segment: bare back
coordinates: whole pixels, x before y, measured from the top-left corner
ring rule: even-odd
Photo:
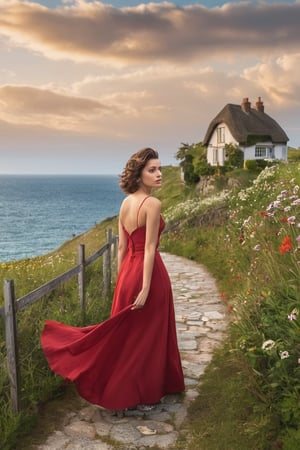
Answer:
[[[140,197],[142,196],[129,195],[123,202],[120,211],[120,221],[122,225],[126,230],[130,234],[136,229],[145,225],[146,223],[146,213],[145,208],[143,208],[145,202],[151,195]]]

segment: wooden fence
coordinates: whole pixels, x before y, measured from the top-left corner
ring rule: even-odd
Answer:
[[[5,325],[5,334],[7,358],[7,362],[12,408],[14,412],[20,411],[20,375],[19,364],[16,313],[21,310],[29,306],[73,277],[78,276],[78,291],[81,310],[85,312],[85,267],[103,255],[103,296],[109,295],[111,283],[111,270],[112,256],[116,257],[116,250],[118,237],[112,235],[111,229],[107,229],[107,243],[86,260],[85,255],[85,246],[80,243],[78,251],[78,265],[60,275],[54,279],[32,291],[19,299],[15,299],[14,284],[14,280],[4,280],[4,307],[0,307],[0,316],[4,317]]]

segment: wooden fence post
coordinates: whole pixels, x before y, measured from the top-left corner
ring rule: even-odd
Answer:
[[[115,237],[114,235],[113,244],[113,258],[115,259],[117,256],[118,248],[118,244],[119,240],[117,234]]]
[[[17,336],[16,321],[15,301],[14,284],[13,280],[4,280],[4,293],[5,327],[6,342],[7,356],[7,363],[10,385],[12,408],[14,412],[19,412],[20,408],[19,400],[20,382]]]
[[[85,312],[86,303],[85,292],[85,246],[84,244],[80,244],[78,250],[78,262],[80,265],[80,270],[78,274],[78,288],[80,303],[82,313],[83,312]]]
[[[104,252],[103,257],[103,294],[106,298],[109,295],[111,286],[111,250],[112,236],[112,232],[111,228],[106,230],[106,235],[108,247],[106,251]]]

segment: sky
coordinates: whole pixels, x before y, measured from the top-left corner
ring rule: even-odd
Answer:
[[[258,1],[178,0],[174,2],[126,0],[95,1],[91,0],[0,0],[0,174],[119,174],[131,154],[144,147],[153,147],[159,152],[162,165],[177,164],[176,153],[183,143],[192,144],[202,141],[210,122],[227,103],[241,104],[243,98],[248,97],[252,105],[261,97],[267,113],[279,123],[289,137],[289,146],[300,148],[300,1]]]

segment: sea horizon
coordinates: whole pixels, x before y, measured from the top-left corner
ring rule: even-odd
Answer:
[[[0,263],[41,256],[54,250],[68,240],[87,231],[96,224],[110,217],[117,215],[124,195],[119,186],[118,174],[0,174]]]

